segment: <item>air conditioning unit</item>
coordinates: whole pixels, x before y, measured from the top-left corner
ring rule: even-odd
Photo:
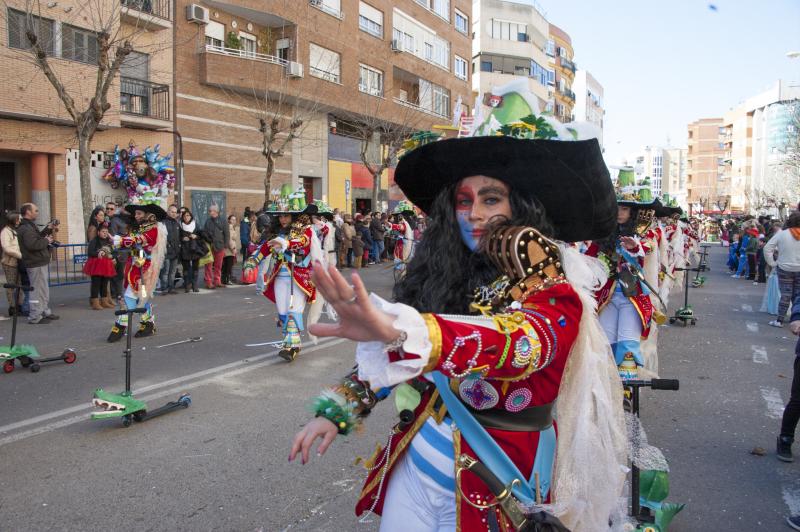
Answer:
[[[293,62],[289,62],[286,66],[286,71],[290,77],[298,78],[302,78],[304,74],[303,73],[303,66],[301,63]]]
[[[394,52],[402,52],[402,46],[399,40],[394,38],[391,42],[391,50]]]
[[[186,13],[187,21],[197,24],[209,24],[209,10],[202,6],[195,4],[191,4],[186,7]]]
[[[322,5],[323,1],[321,0],[309,0],[309,3],[310,5],[318,7]]]

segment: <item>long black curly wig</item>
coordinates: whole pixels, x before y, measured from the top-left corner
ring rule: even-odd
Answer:
[[[469,314],[469,304],[476,288],[494,281],[501,274],[483,253],[472,251],[463,243],[455,213],[455,197],[457,183],[444,188],[433,203],[427,218],[427,227],[406,270],[406,275],[394,287],[394,300],[409,305],[422,312]],[[535,226],[543,235],[551,237],[554,231],[540,202],[533,198],[525,198],[510,191],[512,218],[505,220],[493,220],[493,225]]]

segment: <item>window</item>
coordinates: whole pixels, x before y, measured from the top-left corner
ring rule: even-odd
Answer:
[[[383,72],[366,65],[360,64],[359,81],[359,91],[376,96],[383,96]]]
[[[525,66],[514,65],[514,75],[521,76],[526,76],[526,77],[530,76],[530,68]]]
[[[448,89],[434,84],[431,84],[433,91],[433,112],[445,117],[449,116],[450,100],[450,93]]]
[[[468,17],[460,11],[455,10],[455,26],[456,30],[462,33],[466,34],[468,31]]]
[[[548,83],[548,70],[543,67],[534,61],[531,61],[531,65],[530,76],[537,80],[541,85],[546,86]]]
[[[566,48],[562,47],[559,46],[557,50],[558,52],[558,56],[563,57],[567,59],[570,59],[567,52]]]
[[[481,71],[486,72],[492,72],[493,68],[493,65],[491,61],[481,61]]]
[[[554,85],[555,83],[555,71],[553,70],[547,70],[547,84],[550,85]]]
[[[433,52],[434,48],[432,44],[427,42],[424,43],[425,49],[425,59],[429,61],[433,61]]]
[[[454,65],[454,72],[456,77],[463,80],[467,80],[467,61],[459,56],[455,56]]]
[[[246,55],[252,57],[256,56],[257,50],[257,41],[255,35],[239,31],[239,38],[242,52]]]
[[[396,8],[393,13],[393,39],[401,50],[413,54],[421,59],[435,64],[446,70],[450,70],[450,43],[436,34],[433,30],[421,24]],[[418,43],[422,45],[417,47]]]
[[[8,35],[10,48],[28,49],[29,42],[26,36],[27,19],[28,15],[23,12],[11,9],[8,9]],[[40,45],[47,55],[55,55],[55,41],[54,43],[55,24],[52,20],[30,15],[30,22],[36,35],[39,39]]]
[[[554,57],[555,55],[555,44],[553,40],[549,40],[547,41],[546,50],[546,54],[549,56]]]
[[[360,29],[370,34],[379,38],[383,38],[383,12],[362,1],[359,4],[359,25]]]
[[[310,48],[309,69],[310,75],[340,84],[340,54],[311,43]]]
[[[85,30],[66,24],[62,24],[61,38],[62,46],[62,58],[90,64],[97,64],[97,38],[94,32]]]
[[[120,70],[120,76],[145,81],[149,80],[149,54],[133,51],[123,60]]]
[[[510,40],[522,42],[528,42],[527,25],[523,24],[501,21],[494,19],[492,21],[492,32],[491,36],[493,39]]]
[[[397,43],[401,50],[414,54],[416,53],[414,37],[409,34],[396,29],[393,29],[393,38]]]
[[[205,41],[206,45],[224,48],[225,32],[225,25],[215,21],[210,21],[205,27]]]
[[[329,14],[338,18],[341,18],[342,15],[341,10],[341,0],[311,0],[311,5]]]
[[[449,22],[450,20],[450,0],[432,0],[432,11],[444,19]]]

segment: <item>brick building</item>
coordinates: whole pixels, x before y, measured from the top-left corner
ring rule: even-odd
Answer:
[[[262,153],[261,119],[276,111],[275,99],[289,103],[277,111],[283,118],[302,117],[304,125],[298,137],[289,142],[283,155],[276,158],[271,190],[283,183],[304,184],[308,198],[322,199],[343,210],[380,208],[371,204],[372,178],[360,161],[360,144],[343,125],[355,116],[376,116],[388,122],[402,122],[424,130],[438,124],[450,124],[456,100],[471,101],[467,60],[470,56],[469,20],[472,6],[470,0],[369,0],[310,0],[291,2],[272,0],[176,0],[175,47],[176,127],[183,141],[184,177],[181,184],[182,200],[199,215],[211,201],[223,205],[228,213],[241,213],[245,206],[261,207],[265,196],[266,159]],[[380,200],[393,204],[391,169],[385,173]]]
[[[95,33],[101,28],[91,26],[99,20],[111,20],[110,30],[131,38],[134,49],[108,93],[110,106],[93,141],[93,166],[92,193],[95,204],[102,204],[110,199],[123,200],[122,195],[100,179],[104,170],[104,154],[113,151],[115,144],[126,146],[132,141],[140,148],[161,143],[161,153],[172,152],[172,46],[173,28],[170,0],[124,0],[120,3],[91,3],[64,0],[38,5],[34,20],[40,40],[47,51],[52,68],[82,112],[93,94],[97,71],[97,43]],[[0,62],[6,75],[0,81],[0,210],[14,210],[24,202],[35,201],[40,207],[40,224],[57,217],[62,223],[61,241],[82,243],[85,239],[77,163],[77,142],[70,118],[52,86],[32,61],[24,32],[25,0],[7,0],[0,16]]]
[[[724,180],[724,141],[725,131],[722,118],[702,118],[688,124],[687,173],[687,199],[691,213],[695,213],[706,210],[715,210],[715,206],[720,202],[725,200]]]

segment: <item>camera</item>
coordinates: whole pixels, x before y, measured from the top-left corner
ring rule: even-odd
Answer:
[[[53,241],[50,245],[50,247],[57,247],[61,245],[59,241],[55,239],[59,230],[60,222],[58,219],[53,219],[40,231],[40,235],[44,237],[49,236],[53,236]]]

